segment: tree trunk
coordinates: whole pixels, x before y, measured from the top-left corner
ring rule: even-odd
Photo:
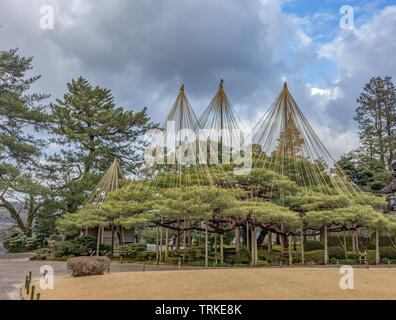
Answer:
[[[301,237],[300,235],[301,239],[301,263],[303,264],[305,263],[304,250],[304,240],[303,229],[302,227],[300,233]]]
[[[290,267],[293,263],[292,254],[292,235],[289,235],[288,240],[288,247],[289,261],[289,265]]]
[[[356,253],[359,254],[359,244],[358,233],[359,232],[355,231],[355,237],[356,249]]]
[[[205,225],[205,267],[208,268],[208,227],[209,226]]]
[[[169,260],[168,259],[169,251],[169,230],[170,229],[166,228],[165,237],[165,261]]]
[[[235,230],[235,251],[237,252],[239,251],[240,241],[240,232],[239,227],[236,227]]]
[[[222,234],[220,234],[220,259],[221,263],[224,263],[224,235]]]
[[[327,225],[325,225],[324,228],[324,264],[327,265],[328,263],[328,251],[327,234]]]
[[[344,250],[345,258],[346,260],[348,256],[347,253],[347,246],[346,235],[346,231],[343,232],[343,236]]]
[[[376,264],[378,265],[380,262],[379,247],[379,233],[380,232],[376,231]]]
[[[261,230],[261,231],[257,239],[257,244],[258,246],[262,246],[262,242],[263,243],[268,232],[267,230]]]
[[[163,249],[163,228],[161,225],[160,230],[160,237],[159,254],[160,254],[159,259],[161,263],[162,261],[163,253],[162,255]],[[163,217],[161,217],[161,223],[163,223]]]

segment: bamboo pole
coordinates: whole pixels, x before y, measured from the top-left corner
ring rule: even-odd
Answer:
[[[169,260],[168,259],[169,249],[169,230],[170,229],[166,228],[165,237],[165,261]]]
[[[324,250],[325,248],[324,253],[324,264],[327,265],[328,263],[328,249],[327,232],[327,225],[325,225],[324,228]]]
[[[289,265],[290,267],[293,263],[292,256],[292,235],[289,235],[288,240],[288,249],[289,261]]]
[[[209,226],[205,225],[205,267],[208,268],[208,227]]]
[[[304,240],[303,229],[302,227],[300,232],[301,242],[301,263],[303,264],[305,263],[304,250]]]
[[[379,247],[379,233],[380,232],[376,231],[376,264],[378,265],[380,262]]]
[[[272,233],[270,230],[268,233],[268,253],[272,253]]]
[[[224,263],[224,235],[222,234],[220,234],[220,259],[221,263]]]

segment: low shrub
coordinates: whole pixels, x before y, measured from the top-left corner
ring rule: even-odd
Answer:
[[[304,255],[306,264],[307,263],[312,262],[318,264],[324,264],[324,250],[315,250],[314,251],[306,252]]]
[[[332,258],[341,259],[345,259],[345,252],[343,248],[335,246],[328,248],[328,255],[330,259]]]
[[[246,246],[240,246],[239,249],[238,253],[234,256],[234,261],[232,262],[236,264],[240,264],[249,263],[251,260],[251,256],[249,251]]]
[[[334,257],[330,259],[330,263],[332,264],[336,264],[337,262],[337,258],[334,258]]]
[[[156,258],[156,252],[154,251],[141,251],[140,253],[139,251],[135,258],[136,260],[140,261],[153,260]]]
[[[96,254],[97,242],[95,238],[90,236],[85,236],[83,237],[77,238],[73,240],[56,243],[53,253],[55,258],[68,257],[73,256],[71,257],[84,256],[91,256]],[[101,244],[99,248],[99,254],[104,256],[109,254],[111,250],[111,244]]]
[[[376,264],[376,251],[374,250],[367,250],[366,253],[366,257],[368,264]]]
[[[340,261],[339,259],[339,264],[344,265],[352,265],[357,264],[357,261],[356,260],[348,259],[341,259]]]
[[[37,238],[33,237],[28,237],[25,235],[21,233],[16,232],[14,233],[9,235],[3,238],[2,242],[4,247],[8,252],[13,253],[23,252],[36,250],[40,246],[41,242]]]
[[[357,256],[355,252],[349,251],[347,253],[347,259],[352,260],[356,260],[357,258]]]
[[[264,260],[258,260],[258,261],[257,265],[261,267],[264,266],[268,266],[270,265],[268,261]]]
[[[379,249],[381,258],[396,259],[396,248],[388,246],[384,246],[386,247],[380,247]]]
[[[304,250],[307,252],[312,251],[323,250],[324,248],[324,244],[322,242],[315,240],[306,240],[304,244]]]
[[[385,257],[381,259],[381,262],[384,264],[388,264],[388,260],[389,262],[388,258]]]
[[[146,244],[140,243],[129,243],[131,244],[123,245],[118,247],[118,252],[120,256],[121,257],[125,259],[135,259],[139,253],[144,252],[146,249]]]

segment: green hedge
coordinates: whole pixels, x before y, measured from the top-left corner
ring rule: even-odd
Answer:
[[[328,255],[331,260],[333,258],[338,259],[345,259],[345,252],[343,248],[341,247],[333,246],[328,248]]]
[[[313,251],[307,252],[304,254],[304,257],[305,263],[309,263],[312,262],[318,264],[324,264],[324,250],[317,250]]]
[[[396,248],[388,246],[384,246],[386,247],[380,247],[379,252],[380,250],[380,256],[381,258],[396,259]]]
[[[304,251],[308,252],[310,251],[323,250],[324,248],[324,244],[322,242],[315,240],[306,240],[304,244]]]

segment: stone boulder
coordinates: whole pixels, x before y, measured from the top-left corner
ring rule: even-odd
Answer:
[[[98,256],[100,257],[94,256],[89,257],[84,255],[83,257],[79,257],[71,258],[67,260],[67,270],[72,273],[72,276],[77,277],[96,275],[103,275],[105,271],[109,272],[111,261],[108,257],[104,256]]]

